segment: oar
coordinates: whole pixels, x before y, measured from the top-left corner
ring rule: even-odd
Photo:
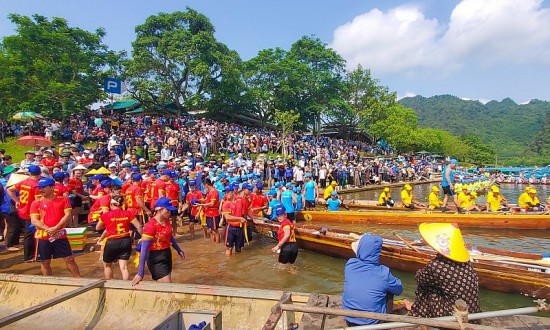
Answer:
[[[417,252],[421,252],[419,250],[406,240],[399,235],[398,233],[394,232],[392,233],[398,238],[410,248]]]
[[[539,259],[540,260],[522,258],[505,256],[489,255],[470,255],[471,260],[472,259],[478,260],[495,261],[507,261],[528,264],[536,265],[546,267],[550,267],[550,261]]]

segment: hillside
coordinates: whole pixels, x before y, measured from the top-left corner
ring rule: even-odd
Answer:
[[[550,102],[533,100],[527,104],[518,104],[509,98],[499,101],[492,101],[485,104],[478,101],[464,100],[451,95],[443,95],[426,98],[421,96],[402,98],[399,103],[416,111],[419,116],[419,126],[448,130],[456,135],[473,134],[479,136],[483,142],[494,148],[498,156],[503,158],[521,155],[533,142],[536,136],[542,128],[546,115],[550,113]]]

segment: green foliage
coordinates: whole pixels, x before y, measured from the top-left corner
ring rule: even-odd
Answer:
[[[458,136],[467,135],[474,135],[479,137],[482,143],[490,146],[501,158],[521,154],[532,141],[536,132],[540,131],[545,114],[550,112],[550,103],[538,100],[534,100],[527,104],[519,105],[508,98],[500,102],[492,101],[484,105],[477,101],[462,100],[454,96],[444,95],[427,98],[420,96],[401,99],[399,102],[405,106],[413,109],[418,113],[420,126],[447,130]]]
[[[179,113],[184,109],[196,109],[204,107],[210,98],[213,90],[221,84],[223,74],[226,68],[235,61],[240,60],[236,52],[229,50],[224,44],[217,41],[214,35],[215,29],[208,18],[194,10],[189,8],[184,12],[163,13],[147,18],[144,24],[136,26],[136,39],[132,44],[133,49],[132,53],[133,59],[127,61],[125,74],[130,83],[132,95],[148,110],[164,109],[165,105],[174,103]]]
[[[17,27],[17,34],[3,38],[0,48],[0,112],[5,119],[17,111],[34,111],[50,117],[63,117],[75,111],[80,111],[90,104],[103,98],[102,86],[104,78],[115,70],[118,62],[122,55],[110,51],[102,42],[106,32],[101,28],[92,33],[79,28],[69,27],[67,21],[61,18],[54,18],[50,21],[39,14],[31,17],[9,14],[9,18]]]
[[[294,128],[298,122],[300,118],[300,114],[293,110],[285,111],[281,111],[275,108],[274,113],[275,121],[282,131],[283,135],[282,144],[283,154],[286,158],[286,136],[293,132]]]

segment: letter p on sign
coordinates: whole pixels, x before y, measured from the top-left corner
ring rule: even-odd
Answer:
[[[122,94],[121,93],[121,88],[122,84],[121,80],[113,78],[106,78],[104,82],[104,91],[108,93]]]

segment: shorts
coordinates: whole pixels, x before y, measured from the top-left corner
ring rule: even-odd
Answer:
[[[192,223],[196,223],[196,224],[200,223],[200,218],[199,220],[196,216],[192,215],[189,215],[189,222]]]
[[[71,200],[72,209],[73,208],[83,207],[82,206],[82,198],[79,196],[74,196]]]
[[[297,257],[298,253],[298,246],[296,242],[287,242],[282,245],[278,261],[283,264],[287,264],[288,263],[293,264],[295,261]]]
[[[229,225],[227,228],[226,247],[229,248],[235,247],[235,252],[240,252],[242,247],[244,246],[244,235],[243,228],[241,227],[237,227]]]
[[[316,204],[314,200],[312,201],[310,200],[306,200],[305,203],[306,208],[315,208]]]
[[[216,230],[218,229],[218,225],[220,220],[220,216],[216,216],[214,217],[206,217],[206,227],[212,230]]]
[[[127,237],[112,239],[108,239],[105,245],[103,253],[103,262],[107,263],[111,263],[120,260],[129,260],[132,250],[132,240],[129,236]]]
[[[295,213],[293,212],[289,213],[287,213],[287,218],[292,221],[295,221],[296,217],[295,218]]]
[[[48,240],[39,240],[37,249],[42,261],[43,260],[54,259],[60,258],[64,258],[72,256],[72,251],[69,242],[67,238],[61,238],[51,242]]]
[[[402,206],[409,209],[415,209],[415,205],[411,203],[412,204],[404,205]]]
[[[454,196],[455,195],[454,191],[451,190],[450,186],[444,186],[446,187],[442,187],[444,195]]]
[[[154,250],[150,251],[147,260],[147,264],[148,268],[151,273],[153,280],[158,280],[170,274],[172,270],[172,257],[170,247],[162,250]]]

